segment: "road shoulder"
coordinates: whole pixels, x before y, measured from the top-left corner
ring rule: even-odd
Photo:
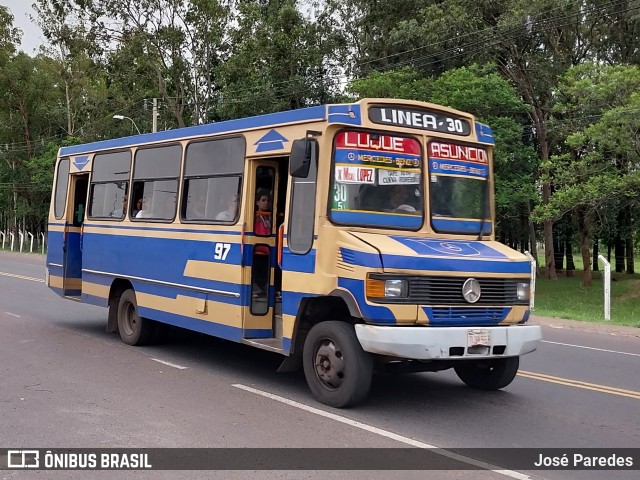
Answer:
[[[569,330],[576,330],[613,336],[619,336],[640,338],[640,329],[635,327],[624,326],[612,324],[595,323],[583,321],[540,316],[536,315],[532,315],[529,323],[553,328]]]

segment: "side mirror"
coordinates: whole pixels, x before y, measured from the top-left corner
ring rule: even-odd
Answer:
[[[289,169],[291,177],[304,178],[308,177],[311,162],[317,162],[318,148],[318,144],[316,139],[307,137],[307,138],[295,140],[293,142],[290,160],[290,165]]]

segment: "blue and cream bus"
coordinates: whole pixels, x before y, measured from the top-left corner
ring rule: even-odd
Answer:
[[[466,385],[481,389],[502,389],[516,377],[520,356],[534,350],[541,337],[539,326],[528,325],[530,297],[530,262],[526,257],[495,240],[491,130],[467,113],[427,103],[389,99],[366,99],[350,104],[327,105],[61,148],[57,161],[49,220],[47,267],[47,284],[61,296],[108,308],[107,330],[118,331],[124,343],[136,346],[152,342],[158,332],[172,325],[283,354],[282,370],[303,368],[309,387],[318,401],[338,408],[354,404],[367,397],[374,370],[435,371],[452,368]]]

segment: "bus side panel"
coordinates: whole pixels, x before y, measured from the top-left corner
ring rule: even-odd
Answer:
[[[84,278],[83,289],[90,303],[106,305],[111,284],[116,277],[129,279],[135,291],[140,314],[151,319],[231,340],[240,341],[243,336],[241,314],[241,307],[250,304],[249,286],[241,284],[241,262],[240,233],[232,230],[198,231],[148,225],[132,227],[128,224],[118,228],[86,224],[84,237]],[[225,252],[224,258],[215,259],[216,246],[221,243],[225,246],[217,252]]]

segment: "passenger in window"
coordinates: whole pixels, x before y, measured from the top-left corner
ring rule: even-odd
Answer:
[[[190,205],[188,219],[194,220],[197,219],[204,219],[206,216],[206,193],[201,195],[197,196],[191,200]]]
[[[389,208],[386,210],[397,213],[415,213],[417,209],[409,204],[411,200],[410,186],[402,185],[393,185],[389,198]]]
[[[269,247],[265,245],[257,245],[254,250],[253,265],[252,271],[253,275],[253,297],[266,297],[268,289],[269,275],[270,268],[269,261]],[[269,193],[266,190],[258,189],[255,202],[256,208],[254,218],[254,234],[257,236],[270,236],[272,232],[271,201]]]
[[[141,204],[141,209],[136,213],[135,218],[151,218],[150,203],[147,199],[142,199]]]
[[[126,193],[123,197],[122,210],[122,214],[117,216],[120,216],[120,218],[124,218],[126,214],[127,207],[128,201],[128,196]]]
[[[137,199],[137,200],[132,211],[132,217],[136,217],[137,215],[142,209],[143,200],[141,196],[140,198]]]
[[[226,210],[217,214],[215,218],[216,220],[225,221],[230,221],[234,220],[236,216],[238,199],[237,195],[233,195],[229,201],[228,206]]]

